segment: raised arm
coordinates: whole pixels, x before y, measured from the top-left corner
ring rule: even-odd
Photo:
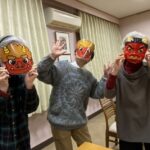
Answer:
[[[93,98],[103,98],[104,96],[104,90],[106,82],[107,79],[112,69],[112,67],[109,63],[108,65],[104,65],[104,74],[102,78],[101,78],[99,82],[97,82],[97,81],[94,77],[94,80],[92,88],[91,95],[89,95]]]
[[[57,42],[53,44],[51,53],[47,55],[47,56],[43,58],[43,60],[39,62],[37,70],[38,70],[38,79],[43,82],[48,84],[52,84],[52,86],[55,81],[54,80],[56,79],[57,75],[57,69],[55,65],[54,66],[54,62],[58,57],[66,52],[66,50],[63,50],[64,44],[66,43],[60,43],[62,42],[58,41]]]
[[[24,106],[24,110],[26,113],[30,113],[36,110],[38,106],[39,102],[39,98],[35,87],[33,83],[37,76],[38,76],[37,69],[36,65],[34,65],[30,71],[26,74],[25,79],[25,97]]]
[[[8,80],[9,76],[8,71],[4,68],[6,67],[0,67],[0,116],[2,113],[2,115],[6,112],[9,96],[10,96],[8,92],[9,84]]]
[[[124,56],[123,54],[120,54],[116,59],[114,63],[112,64],[112,68],[110,73],[106,82],[105,92],[104,93],[105,97],[110,98],[111,98],[115,97],[116,93],[116,84],[117,76],[122,64],[123,64]]]

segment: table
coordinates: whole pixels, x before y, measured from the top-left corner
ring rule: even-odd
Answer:
[[[92,143],[86,142],[85,142],[81,145],[79,145],[81,146],[76,149],[79,150],[113,150],[109,148],[108,148],[98,145]]]

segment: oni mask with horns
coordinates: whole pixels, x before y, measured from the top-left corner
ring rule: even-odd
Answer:
[[[33,64],[32,55],[29,49],[26,45],[24,40],[15,36],[11,35],[9,35],[0,39],[0,57],[1,63],[3,63],[8,71],[10,75],[15,75],[24,74],[28,72],[32,67]]]

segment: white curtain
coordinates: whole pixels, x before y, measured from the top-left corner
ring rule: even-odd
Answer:
[[[79,14],[82,19],[82,25],[80,31],[81,40],[82,39],[87,39],[93,41],[95,44],[95,56],[93,60],[87,66],[87,67],[99,80],[101,74],[102,76],[103,74],[103,66],[109,62],[112,62],[121,51],[120,47],[121,43],[121,37],[118,25],[107,21],[97,17],[91,15],[83,12],[79,12]]]
[[[49,45],[47,31],[44,16],[42,4],[42,0],[0,0],[0,36],[11,34],[21,37],[25,40],[26,40],[32,52],[34,62],[36,63],[40,61],[42,57],[49,53],[49,49],[50,51]],[[40,104],[36,112],[40,113],[41,112],[47,110],[48,104],[48,100],[50,91],[50,87],[36,80],[35,84],[40,98]]]

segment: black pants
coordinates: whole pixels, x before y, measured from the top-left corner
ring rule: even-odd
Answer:
[[[150,143],[143,143],[129,142],[124,141],[120,140],[119,142],[120,150],[144,150],[142,149],[143,147],[144,144],[145,150],[150,150]]]

